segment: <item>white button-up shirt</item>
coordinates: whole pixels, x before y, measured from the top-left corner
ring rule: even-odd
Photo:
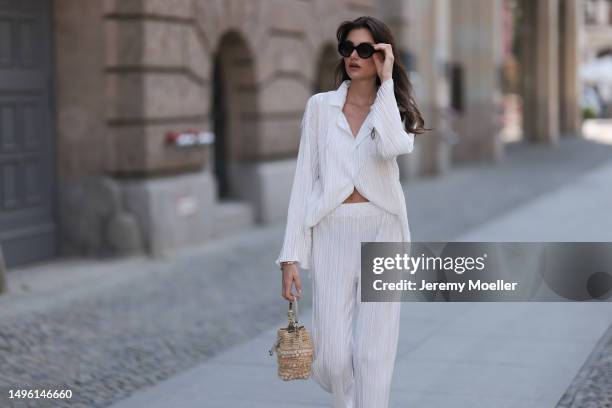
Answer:
[[[399,170],[396,157],[413,151],[414,134],[405,131],[395,97],[393,78],[384,81],[378,89],[375,100],[356,137],[352,133],[347,119],[342,111],[351,81],[346,79],[336,90],[318,93],[309,97],[301,123],[301,134],[296,167],[290,198],[283,244],[281,251],[275,262],[279,266],[281,261],[298,261],[301,268],[309,269],[311,264],[312,228],[326,215],[339,205],[356,189],[366,198],[374,204],[397,216],[402,228],[403,242],[410,242],[410,231],[407,217],[405,197],[399,179]]]

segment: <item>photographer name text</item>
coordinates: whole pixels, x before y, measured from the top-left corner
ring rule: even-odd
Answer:
[[[494,281],[470,280],[466,282],[429,282],[423,279],[419,282],[405,279],[395,282],[386,282],[382,280],[373,280],[373,290],[382,291],[450,291],[463,292],[467,288],[468,291],[512,291],[516,290],[518,282],[509,282],[499,279]]]

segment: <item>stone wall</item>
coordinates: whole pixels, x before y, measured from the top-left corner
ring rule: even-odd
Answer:
[[[75,0],[60,0],[55,3],[58,78],[59,158],[61,169],[59,184],[59,211],[62,252],[103,256],[144,251],[153,254],[163,254],[170,250],[199,243],[211,238],[218,201],[215,178],[212,172],[214,153],[212,145],[180,150],[165,143],[166,132],[193,129],[208,131],[213,129],[213,75],[215,61],[222,69],[222,82],[227,128],[222,137],[228,148],[224,158],[230,175],[232,197],[247,203],[255,209],[257,220],[264,222],[284,217],[287,205],[277,196],[288,197],[299,139],[299,124],[305,104],[319,78],[318,57],[325,47],[335,47],[335,29],[340,21],[361,14],[376,14],[376,1],[355,0],[345,3],[300,0],[286,1],[269,0],[260,2],[196,0],[107,0],[88,4]],[[190,211],[181,210],[189,202]]]
[[[257,223],[279,220],[285,217],[299,142],[299,125],[308,96],[321,90],[321,84],[331,84],[329,69],[337,60],[335,31],[341,21],[372,14],[390,24],[400,49],[412,52],[417,62],[417,97],[428,127],[436,129],[418,138],[414,154],[400,159],[402,178],[444,173],[454,161],[499,159],[504,151],[500,141],[501,0],[428,1],[370,0],[325,1],[321,0],[107,0],[101,1],[55,0],[55,17],[57,81],[58,150],[61,230],[64,253],[113,254],[145,251],[156,254],[213,238],[220,200],[217,190],[219,184],[213,166],[222,163],[227,169],[229,197],[253,209]],[[226,130],[215,135],[217,144],[181,150],[165,144],[166,132],[192,129],[212,131],[222,111]],[[450,77],[447,70],[452,62],[463,67],[464,110],[455,121],[449,114]],[[550,101],[538,108],[538,123],[551,126],[527,126],[547,140],[553,140],[557,118]],[[540,37],[553,31],[541,27],[557,20],[551,12],[559,0],[543,0],[537,15]],[[564,106],[572,111],[572,93],[567,91]],[[554,53],[554,43],[544,41],[539,47]],[[221,89],[223,101],[212,104],[216,89]],[[553,83],[540,94],[554,95]],[[227,148],[221,153],[216,150],[222,143]]]

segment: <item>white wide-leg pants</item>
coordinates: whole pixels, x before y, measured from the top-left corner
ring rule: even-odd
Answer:
[[[396,355],[399,331],[400,302],[361,302],[360,256],[361,242],[388,241],[401,241],[402,237],[400,226],[395,216],[370,202],[356,203],[342,203],[313,227],[313,262],[311,274],[313,282],[313,322],[312,335],[314,350],[312,377],[323,389],[332,394],[334,408],[388,408],[390,388]]]

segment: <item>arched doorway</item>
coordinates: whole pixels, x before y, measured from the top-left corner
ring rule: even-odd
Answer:
[[[223,35],[220,40],[213,61],[211,119],[215,136],[214,157],[214,170],[217,181],[219,199],[223,201],[246,199],[250,196],[245,193],[244,176],[240,170],[240,163],[256,159],[258,139],[256,90],[253,58],[248,46],[242,35],[234,31],[230,31]]]
[[[223,87],[225,81],[221,59],[218,55],[214,57],[212,92],[211,115],[215,137],[214,152],[214,172],[217,182],[217,194],[220,199],[228,198],[229,194],[230,185],[227,168],[227,160],[228,156],[227,145],[227,124],[228,116],[226,108],[225,91]]]
[[[336,89],[334,73],[337,64],[340,58],[334,46],[327,44],[322,50],[318,59],[317,69],[317,73],[314,86],[313,93],[323,92]]]

